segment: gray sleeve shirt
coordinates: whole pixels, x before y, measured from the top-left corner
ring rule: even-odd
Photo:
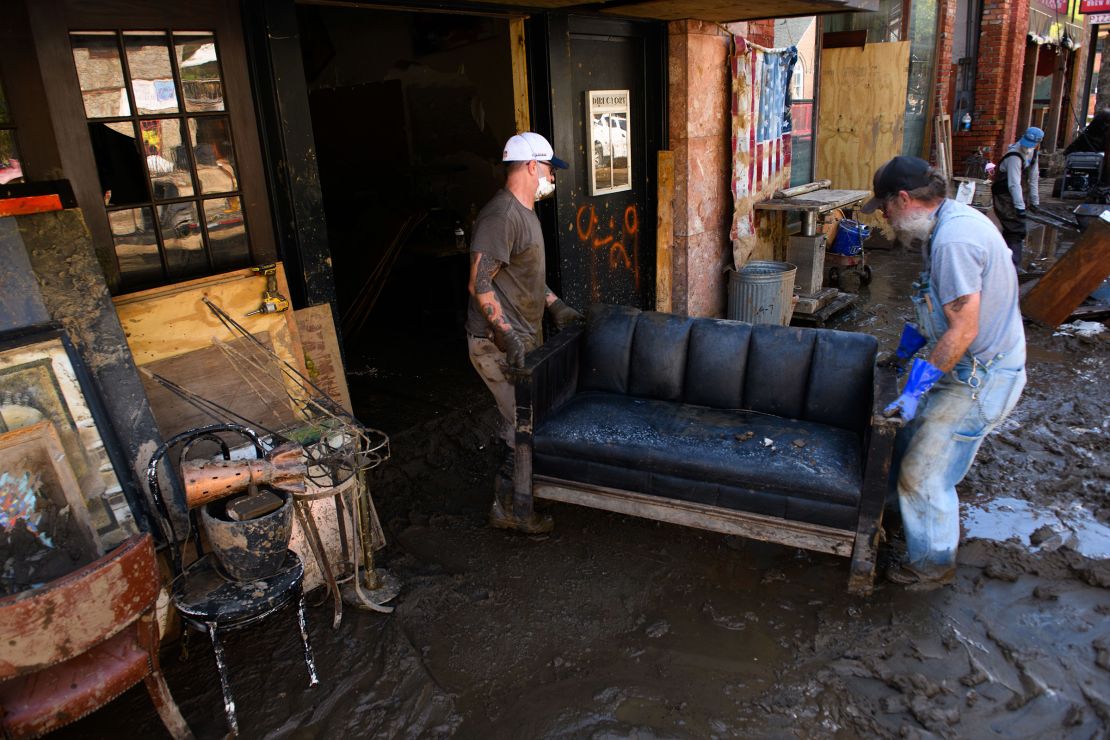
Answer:
[[[950,200],[945,203],[946,213],[933,241],[931,256],[931,278],[941,304],[946,305],[963,296],[980,293],[979,330],[969,349],[970,353],[983,362],[988,362],[999,354],[1005,354],[1008,358],[1025,360],[1024,330],[1018,303],[1019,296],[1017,276],[1012,264],[1010,253],[997,228],[984,216],[968,206]]]

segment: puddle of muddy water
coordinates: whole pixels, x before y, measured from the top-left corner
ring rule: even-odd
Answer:
[[[1110,527],[1098,522],[1088,510],[1077,504],[1064,509],[1050,509],[1037,506],[1026,501],[1012,498],[998,498],[982,504],[965,504],[962,517],[967,539],[982,539],[1002,542],[1016,537],[1034,551],[1066,545],[1085,557],[1096,559],[1110,559]],[[1031,539],[1036,531],[1041,537],[1034,538],[1041,544],[1033,544]],[[1042,528],[1047,526],[1054,534],[1048,534]]]

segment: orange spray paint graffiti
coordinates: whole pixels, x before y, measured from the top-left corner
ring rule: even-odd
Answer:
[[[636,291],[640,291],[639,216],[637,204],[629,204],[620,218],[615,214],[599,214],[595,204],[588,204],[578,207],[575,226],[579,242],[593,252],[606,254],[609,272],[626,271],[631,273]],[[597,278],[597,259],[591,259],[591,286],[594,298],[598,298],[599,284]]]

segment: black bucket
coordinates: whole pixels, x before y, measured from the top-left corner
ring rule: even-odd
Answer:
[[[292,533],[293,513],[292,497],[288,492],[270,489],[283,500],[282,506],[270,513],[258,518],[242,521],[234,521],[228,517],[226,510],[229,498],[208,503],[201,511],[201,520],[212,552],[227,577],[239,581],[252,581],[266,578],[279,571],[283,565]]]

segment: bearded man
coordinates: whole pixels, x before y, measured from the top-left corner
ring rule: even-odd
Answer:
[[[947,180],[924,160],[899,155],[877,169],[873,179],[874,196],[862,209],[866,214],[881,209],[903,243],[919,240],[924,244],[922,272],[912,295],[916,324],[906,324],[895,358],[904,362],[922,350],[924,355],[913,360],[902,394],[886,410],[887,416],[900,415],[906,422],[896,441],[897,490],[907,545],[906,559],[887,570],[888,579],[915,589],[932,588],[953,581],[959,535],[959,503],[955,487],[965,477],[984,438],[1000,424],[1016,405],[1026,381],[1024,331],[1018,304],[1018,283],[1007,245],[991,221],[971,207],[946,198]]]

